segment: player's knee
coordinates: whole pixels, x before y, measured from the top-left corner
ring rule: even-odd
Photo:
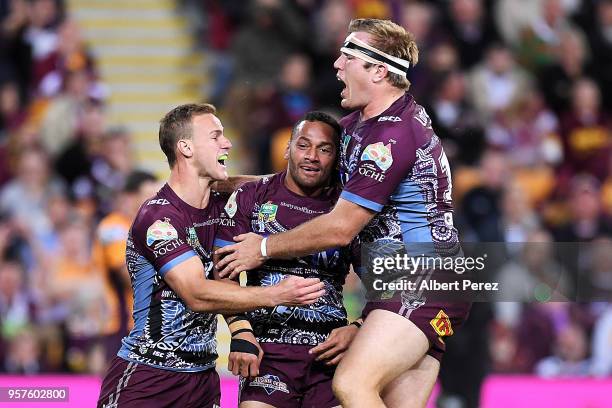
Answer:
[[[376,387],[364,378],[358,378],[361,371],[357,370],[350,371],[345,369],[346,370],[337,370],[332,381],[332,389],[335,395],[343,406],[352,406],[351,401],[357,401],[361,400],[362,396],[371,393],[376,393]],[[359,383],[359,387],[355,385]]]
[[[351,395],[350,392],[350,387],[349,380],[345,376],[339,375],[337,371],[333,379],[332,384],[332,388],[333,392],[336,397],[340,402],[342,406],[349,406],[349,399]]]

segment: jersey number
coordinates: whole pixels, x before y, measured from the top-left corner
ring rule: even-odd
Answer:
[[[444,201],[450,202],[452,199],[452,181],[451,176],[450,165],[447,157],[444,151],[442,149],[439,159],[440,165],[442,172],[447,178],[447,185],[446,189],[443,194]]]

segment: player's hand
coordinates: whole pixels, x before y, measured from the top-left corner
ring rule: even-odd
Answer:
[[[214,254],[223,258],[217,263],[216,267],[219,271],[219,277],[224,278],[235,279],[243,271],[251,270],[260,266],[266,261],[261,254],[260,244],[264,237],[254,233],[246,233],[233,238],[238,243],[220,248]]]
[[[259,366],[264,353],[252,332],[243,332],[232,337],[232,339],[242,339],[254,344],[259,350],[259,354],[257,357],[255,354],[243,352],[230,352],[228,360],[228,370],[232,372],[235,375],[240,375],[246,378],[259,376]]]
[[[305,278],[294,276],[289,276],[276,285],[266,287],[270,294],[271,306],[283,305],[288,306],[294,306],[309,305],[315,303],[319,298],[325,294],[324,283],[317,278]]]
[[[326,340],[310,350],[309,353],[318,355],[315,359],[317,361],[325,361],[325,365],[336,365],[340,362],[346,351],[352,342],[359,329],[359,328],[352,324],[332,330],[330,334]]]

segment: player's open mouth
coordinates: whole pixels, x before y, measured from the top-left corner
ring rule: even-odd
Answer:
[[[223,154],[217,158],[218,162],[221,166],[225,167],[225,162],[228,158],[228,154]]]
[[[340,96],[343,98],[345,98],[345,94],[347,90],[347,86],[345,82],[337,75],[337,80],[343,84],[343,87],[341,91]]]
[[[308,174],[315,174],[319,172],[320,172],[320,168],[311,166],[300,166],[301,169]]]

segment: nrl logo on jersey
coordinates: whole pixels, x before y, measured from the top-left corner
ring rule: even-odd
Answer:
[[[234,217],[237,211],[237,203],[236,201],[238,190],[235,190],[229,198],[224,208],[225,211],[230,218]]]
[[[278,205],[269,202],[262,205],[258,213],[258,221],[262,223],[274,222],[276,219],[276,214],[278,209]]]
[[[146,238],[147,245],[150,246],[157,241],[168,241],[178,239],[178,234],[176,230],[170,223],[170,219],[165,216],[164,220],[157,220],[147,229]]]
[[[361,161],[373,161],[383,172],[389,169],[393,163],[393,159],[391,151],[391,144],[384,145],[381,141],[373,144],[368,145],[364,150],[361,156]]]

